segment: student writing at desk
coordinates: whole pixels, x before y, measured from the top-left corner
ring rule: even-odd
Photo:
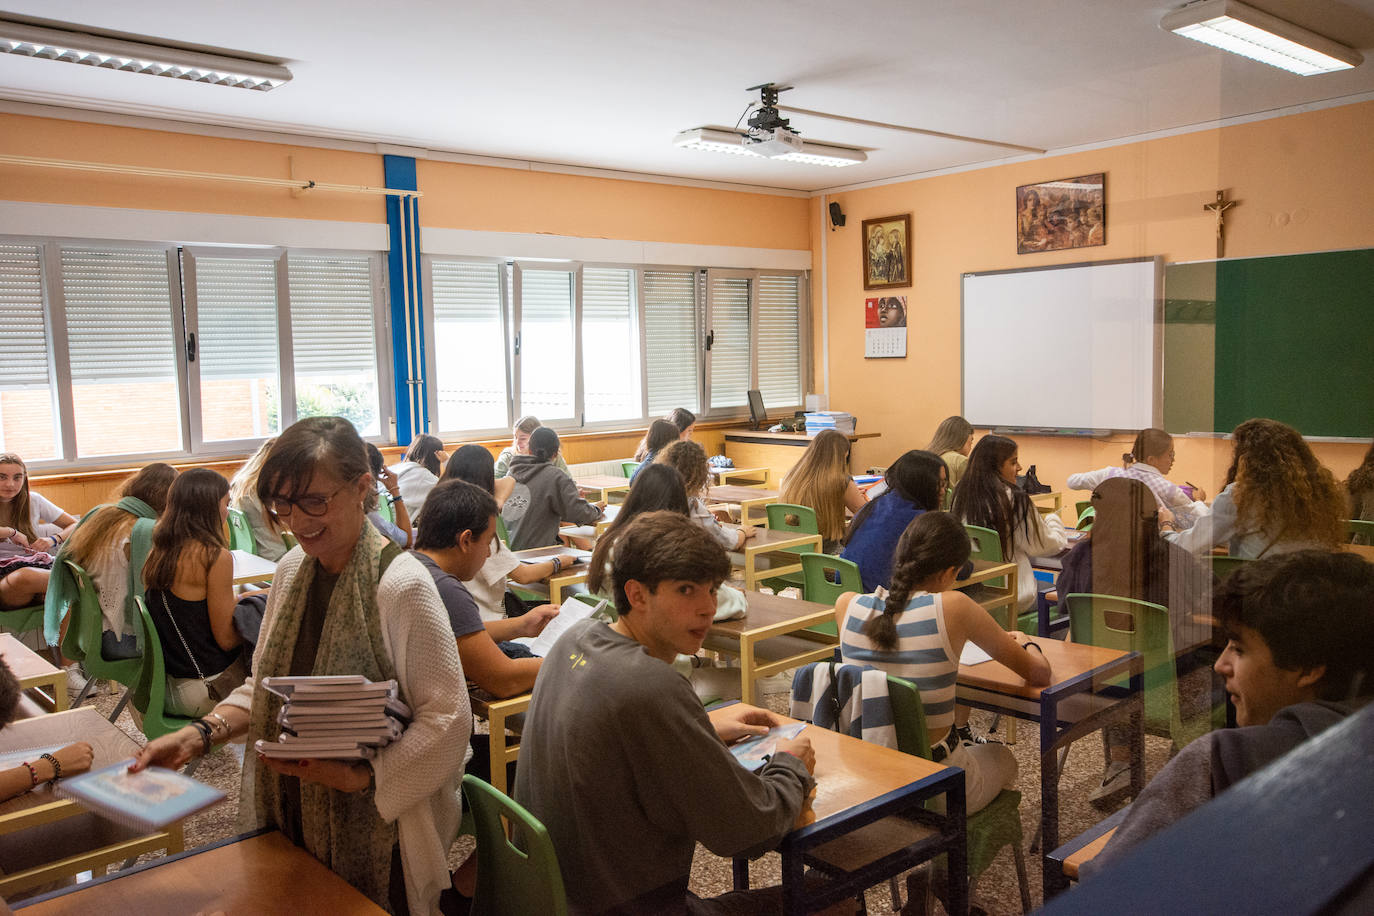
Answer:
[[[622,534],[615,553],[612,576],[619,618],[613,626],[593,619],[575,624],[555,643],[537,681],[526,721],[515,798],[546,826],[556,848],[572,912],[778,912],[778,889],[735,892],[704,902],[687,890],[695,842],[720,855],[755,854],[775,846],[793,826],[813,783],[814,753],[804,736],[780,743],[769,761],[757,774],[744,770],[725,744],[782,723],[774,713],[741,704],[713,724],[689,685],[670,666],[677,653],[696,654],[715,615],[715,589],[729,573],[729,558],[704,530],[679,513],[657,512],[639,516]]]
[[[1166,431],[1155,428],[1142,429],[1135,439],[1131,451],[1123,455],[1123,466],[1111,466],[1095,471],[1073,474],[1067,478],[1067,487],[1075,490],[1092,489],[1105,480],[1115,477],[1125,477],[1139,481],[1149,487],[1160,508],[1168,511],[1176,531],[1191,528],[1196,519],[1209,513],[1204,491],[1194,486],[1191,495],[1166,478],[1176,460],[1173,439]]]

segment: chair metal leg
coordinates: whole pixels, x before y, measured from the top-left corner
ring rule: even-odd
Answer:
[[[889,887],[893,913],[898,912],[902,909],[902,899],[897,876],[893,875],[889,880]]]
[[[85,684],[71,703],[69,707],[73,709],[78,708],[91,694],[97,679],[93,677],[89,677]]]
[[[1012,844],[1014,860],[1022,906],[1022,914],[1031,912],[1032,906],[1023,850],[1019,841]]]
[[[130,699],[132,687],[126,687],[121,697],[109,718],[110,723],[115,723]]]

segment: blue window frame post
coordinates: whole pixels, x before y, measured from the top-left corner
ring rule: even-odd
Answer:
[[[418,196],[402,193],[386,196],[386,207],[389,236],[388,262],[393,368],[395,383],[395,410],[397,443],[406,446],[416,434],[428,431],[428,381],[425,376],[426,356],[425,326],[420,275],[420,255],[418,217]],[[418,191],[415,158],[384,154],[385,188],[403,192]]]

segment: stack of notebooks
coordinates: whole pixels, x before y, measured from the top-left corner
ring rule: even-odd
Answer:
[[[411,717],[411,710],[398,698],[397,681],[372,682],[360,675],[354,676],[293,676],[264,678],[262,686],[286,699],[277,717],[282,729],[277,742],[257,740],[255,749],[265,756],[282,759],[332,759],[357,760],[373,758],[377,748],[383,747],[400,736]]]

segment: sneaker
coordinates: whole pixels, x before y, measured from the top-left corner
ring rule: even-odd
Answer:
[[[79,663],[74,663],[65,667],[67,678],[66,684],[68,693],[72,696],[78,696],[87,684],[87,679]]]
[[[984,735],[975,736],[972,732],[970,727],[966,724],[965,726],[952,728],[952,733],[957,735],[960,744],[973,745],[981,745],[990,743],[991,739]]]
[[[1089,798],[1090,803],[1101,803],[1130,788],[1130,766],[1128,762],[1113,760],[1107,766],[1102,777],[1100,785],[1090,793]]]

